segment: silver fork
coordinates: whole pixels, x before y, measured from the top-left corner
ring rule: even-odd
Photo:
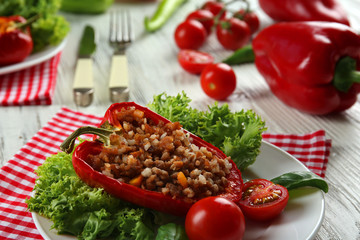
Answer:
[[[129,95],[129,86],[127,58],[125,52],[126,49],[133,40],[133,35],[131,25],[130,14],[128,10],[122,10],[110,13],[110,20],[109,43],[114,49],[111,66],[109,86],[110,94],[110,98],[112,102],[121,102],[128,101]]]

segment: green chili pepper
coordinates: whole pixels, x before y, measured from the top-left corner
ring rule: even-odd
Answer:
[[[237,50],[231,55],[227,58],[222,61],[224,63],[226,63],[230,65],[240,64],[245,63],[249,63],[254,62],[255,58],[255,56],[251,45],[248,45],[244,47]]]
[[[149,17],[145,17],[144,23],[145,25],[145,29],[149,32],[153,32],[161,28],[166,22],[181,5],[187,1],[188,0],[162,0],[159,5],[154,15],[150,18]]]

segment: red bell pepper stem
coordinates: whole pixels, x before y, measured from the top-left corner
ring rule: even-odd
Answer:
[[[360,83],[360,72],[356,70],[356,60],[350,57],[345,57],[341,59],[337,63],[336,67],[333,81],[333,85],[340,91],[347,93],[351,87],[354,83]]]
[[[60,149],[66,153],[70,153],[74,150],[75,141],[80,135],[87,134],[93,134],[99,136],[104,145],[107,146],[109,145],[109,137],[113,132],[114,134],[114,130],[110,130],[102,128],[98,128],[90,126],[83,126],[85,127],[81,127],[76,130],[68,137],[66,139],[60,146]]]
[[[41,17],[40,16],[38,13],[38,15],[34,15],[34,16],[26,20],[26,22],[19,22],[14,24],[15,27],[19,29],[25,30],[25,28],[29,26]]]

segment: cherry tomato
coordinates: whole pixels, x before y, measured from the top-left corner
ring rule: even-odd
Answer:
[[[251,11],[247,11],[244,9],[242,9],[235,13],[233,17],[237,18],[246,22],[248,25],[251,31],[251,33],[254,33],[259,29],[260,23],[259,19],[255,12]]]
[[[214,57],[207,53],[202,52],[194,50],[180,50],[180,51],[178,55],[178,60],[183,69],[191,73],[196,74],[200,74],[206,66],[214,62]]]
[[[200,79],[202,89],[208,96],[217,100],[223,100],[232,94],[236,87],[236,76],[232,68],[228,65],[224,63],[215,63],[209,65],[202,71]]]
[[[220,21],[218,25],[217,26],[216,32],[217,38],[221,45],[226,49],[232,50],[236,50],[242,47],[249,41],[251,36],[251,32],[249,26],[243,21],[236,18],[231,18],[229,19]]]
[[[198,201],[191,207],[186,216],[185,223],[185,230],[190,240],[241,240],[245,231],[245,221],[244,216],[240,208],[233,202],[224,198],[218,197],[208,197]]]
[[[206,31],[202,24],[198,21],[194,20],[187,20],[178,25],[178,26],[175,31],[174,38],[175,36],[175,41],[177,45],[180,49],[197,49],[201,47],[204,43],[206,39],[207,35]]]
[[[208,35],[211,33],[212,27],[214,24],[214,14],[208,10],[203,9],[199,9],[189,14],[186,19],[187,20],[191,19],[199,21],[204,27],[206,30]]]
[[[287,189],[281,185],[275,184],[268,180],[264,179],[255,179],[245,183],[243,187],[242,199],[239,203],[240,207],[247,218],[259,221],[267,221],[272,219],[279,215],[283,211],[287,204],[289,197]]]
[[[224,10],[219,19],[223,19],[226,17],[225,4],[223,2],[211,1],[212,0],[205,2],[203,6],[202,5],[202,9],[208,10],[213,13],[214,16],[217,16],[224,8]]]

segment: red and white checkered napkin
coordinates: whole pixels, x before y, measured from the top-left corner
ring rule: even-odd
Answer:
[[[39,64],[16,72],[0,75],[0,106],[9,106],[32,105],[51,105],[56,83],[57,69],[61,54],[61,52],[50,59]]]
[[[101,121],[100,117],[77,112],[63,107],[25,146],[21,148],[19,152],[1,168],[0,173],[0,239],[42,239],[34,223],[25,203],[25,199],[29,197],[35,183],[36,175],[33,170],[43,163],[46,157],[59,151],[59,146],[68,135],[78,128],[85,125],[96,125]],[[265,134],[264,139],[281,147],[293,154],[301,161],[311,169],[322,176],[324,176],[330,148],[330,141],[326,140],[324,131],[319,131],[304,135],[287,135]]]
[[[331,144],[331,140],[326,138],[324,130],[319,130],[308,134],[298,135],[290,134],[271,134],[267,133],[263,134],[263,140],[271,143],[275,145],[289,153],[299,160],[313,172],[322,177],[325,177],[325,173],[330,152]]]

